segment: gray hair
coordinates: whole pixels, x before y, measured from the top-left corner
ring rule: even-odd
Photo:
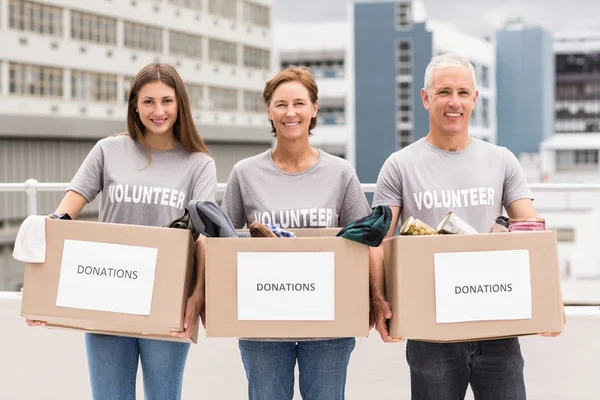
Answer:
[[[425,71],[424,86],[427,93],[430,94],[433,74],[436,69],[446,67],[458,67],[463,66],[468,68],[471,73],[472,77],[474,91],[477,91],[477,85],[476,74],[473,65],[466,59],[454,53],[446,53],[432,58]]]

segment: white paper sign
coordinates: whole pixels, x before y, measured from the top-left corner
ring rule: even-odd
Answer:
[[[238,252],[238,320],[282,320],[313,321],[334,320],[334,252]]]
[[[515,320],[532,318],[532,306],[529,255],[528,250],[495,251],[442,253],[434,253],[435,272],[436,318],[436,323],[446,323],[472,321],[497,320]]]
[[[55,306],[143,315],[149,315],[150,312],[158,249],[143,247],[71,240],[65,240],[56,302]]]

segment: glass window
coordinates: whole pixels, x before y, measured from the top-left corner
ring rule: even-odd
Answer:
[[[400,76],[404,75],[408,75],[412,76],[412,42],[404,40],[397,41],[396,54],[396,75]]]
[[[412,116],[412,82],[398,82],[396,88],[396,103],[397,107],[396,114],[397,122],[405,124],[411,124],[413,119]]]
[[[411,2],[396,2],[396,28],[409,28],[412,24],[412,19]]]
[[[17,30],[34,32],[45,35],[58,36],[62,35],[62,8],[21,0],[9,0],[8,15],[9,28]]]
[[[161,52],[163,47],[162,44],[162,29],[158,28],[134,23],[125,21],[124,26],[124,46],[128,48],[154,52]]]
[[[9,63],[9,92],[13,94],[25,96],[62,98],[63,94],[63,70],[56,68],[36,65],[32,65],[16,63]]]
[[[71,95],[74,100],[103,103],[112,103],[117,101],[117,75],[96,73],[92,72],[74,70],[71,74]]]
[[[203,45],[202,37],[179,32],[171,31],[169,40],[170,54],[177,55],[181,55],[197,59],[201,59],[203,53],[202,49]]]
[[[317,116],[318,124],[321,125],[345,125],[345,108],[342,106],[323,106],[319,108]]]
[[[131,86],[135,78],[132,76],[124,76],[123,79],[123,83],[124,99],[125,103],[127,103],[129,98],[129,92],[131,88]]]
[[[75,11],[71,11],[71,38],[78,40],[106,44],[116,44],[116,35],[117,23],[116,19],[90,14]]]
[[[233,20],[237,20],[237,0],[208,0],[208,9],[209,13],[214,15]]]
[[[270,70],[270,53],[268,50],[264,50],[250,47],[244,46],[244,66],[246,67],[259,69],[266,70]]]
[[[202,0],[168,0],[169,4],[176,6],[187,8],[199,11],[202,10]]]
[[[209,93],[210,109],[217,111],[237,111],[238,107],[237,90],[233,89],[229,89],[213,87],[209,87]]]
[[[482,97],[482,103],[481,112],[482,124],[485,128],[490,126],[489,115],[489,99],[484,97]]]
[[[257,113],[261,112],[265,112],[265,105],[262,96],[262,92],[250,91],[244,91],[244,111],[249,112]]]
[[[251,25],[254,25],[267,28],[270,27],[270,9],[267,7],[253,3],[247,2],[243,2],[243,21]]]
[[[203,108],[203,86],[201,85],[190,84],[186,84],[186,88],[190,102],[190,105],[193,111],[194,110]]]
[[[233,65],[237,65],[237,44],[213,39],[209,39],[209,60],[215,62]]]

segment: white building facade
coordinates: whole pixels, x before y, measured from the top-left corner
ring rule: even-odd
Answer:
[[[347,22],[325,22],[321,23],[291,24],[282,24],[274,27],[274,44],[278,67],[283,69],[290,65],[303,66],[309,67],[315,76],[319,90],[319,108],[317,126],[314,130],[311,139],[311,144],[334,155],[346,158],[353,152],[347,150],[354,132],[352,112],[352,104],[349,97],[353,92],[353,85],[348,70],[351,66],[352,60],[349,55],[351,35],[350,26]]]
[[[104,137],[124,132],[129,87],[136,73],[148,63],[168,62],[177,69],[186,85],[195,122],[216,161],[218,181],[225,182],[235,162],[263,151],[271,146],[272,139],[261,96],[264,84],[275,71],[272,59],[272,0],[0,0],[0,119],[0,182],[23,182],[31,177],[41,182],[68,182],[96,141]],[[27,214],[24,193],[0,193],[0,290],[17,288],[22,278],[22,269],[10,256],[17,227]],[[53,212],[63,193],[41,193],[38,202],[38,213]],[[94,217],[95,208],[94,203],[85,210],[88,217]]]
[[[545,182],[600,182],[600,32],[555,34],[554,47],[556,59],[556,117],[555,135],[541,143],[540,148],[542,167]]]

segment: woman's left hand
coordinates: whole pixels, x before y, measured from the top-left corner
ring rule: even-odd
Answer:
[[[184,339],[189,339],[195,331],[199,320],[199,316],[201,312],[204,308],[204,297],[197,293],[195,293],[187,299],[185,314],[184,319],[184,331],[180,332],[170,332],[173,336]]]

